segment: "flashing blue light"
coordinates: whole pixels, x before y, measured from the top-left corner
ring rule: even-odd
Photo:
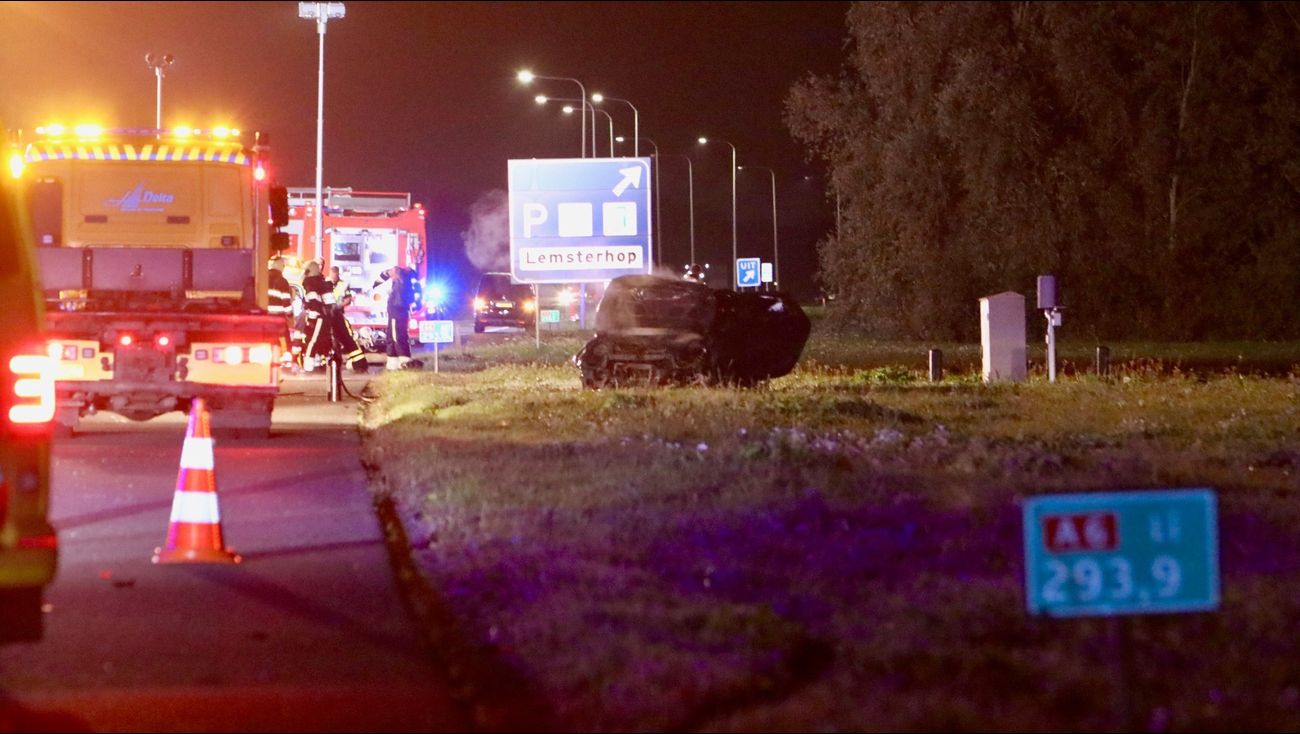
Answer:
[[[426,291],[426,302],[429,306],[438,307],[445,305],[448,292],[447,287],[443,284],[438,282],[430,283]]]

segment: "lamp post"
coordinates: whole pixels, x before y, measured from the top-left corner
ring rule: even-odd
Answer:
[[[690,165],[690,157],[684,153],[664,153],[664,157],[676,157],[686,161],[686,199],[690,212],[690,264],[694,265],[695,259],[695,175],[694,166]],[[659,146],[655,146],[654,140],[646,138],[646,143],[650,143],[654,148],[655,164],[654,168],[655,178],[655,218],[659,218]],[[620,135],[615,138],[616,142],[623,143],[628,141]]]
[[[589,108],[592,113],[591,117],[592,121],[591,150],[593,158],[597,156],[597,149],[595,133],[595,107],[589,102],[572,98],[563,98],[551,97],[539,94],[534,97],[534,101],[539,105],[544,105],[549,102],[582,103],[583,114],[581,116],[585,129],[586,112]],[[566,114],[572,114],[575,108],[570,104],[566,104],[561,110]],[[612,117],[610,121],[612,135]],[[583,158],[586,157],[584,148]]]
[[[614,139],[613,128],[613,123],[612,116],[608,113],[592,106],[593,119],[596,112],[598,112],[606,117],[608,122],[609,138],[609,144],[610,158],[614,157],[613,152]],[[567,114],[571,114],[575,109],[570,105],[566,105],[562,110]],[[596,157],[597,151],[593,140],[593,157]],[[594,123],[593,125],[593,133],[594,131]]]
[[[153,69],[156,77],[156,130],[162,131],[162,80],[165,75],[165,69],[174,62],[174,57],[170,54],[157,55],[152,53],[147,53],[145,57],[146,64]]]
[[[717,141],[724,143],[731,147],[732,155],[731,167],[732,201],[732,258],[731,263],[732,281],[731,286],[732,290],[737,290],[735,271],[738,254],[737,250],[736,207],[736,149],[733,143],[723,140]],[[707,144],[709,139],[701,136],[697,141],[702,145]]]
[[[771,180],[771,189],[774,259],[773,268],[774,272],[773,277],[773,286],[779,288],[779,250],[777,230],[777,212],[775,178],[774,171],[770,168],[763,166],[740,166],[740,170],[749,169],[765,170],[769,173]]]
[[[652,140],[647,138],[646,141],[654,148],[654,193],[655,215],[657,230],[657,239],[661,240],[662,232],[662,225],[660,213],[660,203],[659,164],[660,153],[657,144]],[[662,254],[663,244],[660,240],[659,245],[655,250],[655,255],[656,265],[662,265]]]
[[[323,247],[322,215],[323,125],[324,56],[326,25],[329,19],[345,17],[345,5],[341,2],[299,2],[298,14],[300,18],[315,20],[319,37],[318,100],[316,157],[315,192],[315,235],[318,251]]]
[[[580,92],[580,98],[583,104],[584,112],[588,103],[585,88],[579,80],[567,77],[562,77],[538,75],[528,70],[520,70],[516,78],[522,83],[526,85],[530,83],[535,79],[542,79],[564,81],[571,81],[578,85]],[[582,116],[581,131],[582,149],[581,157],[586,157],[586,117],[584,113]],[[594,156],[594,140],[593,142],[593,158]]]
[[[690,265],[696,264],[695,253],[695,233],[693,203],[693,168],[691,159],[686,154],[675,154],[681,157],[687,162],[688,168],[688,190],[689,212],[690,234]]]
[[[591,100],[598,104],[606,99],[613,101],[621,102],[628,105],[632,109],[634,116],[634,134],[633,138],[634,146],[634,157],[639,157],[639,111],[629,100],[605,96],[600,93],[593,93]]]

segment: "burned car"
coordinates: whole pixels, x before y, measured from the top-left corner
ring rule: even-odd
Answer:
[[[627,275],[611,281],[596,311],[596,335],[573,357],[585,387],[595,389],[608,386],[733,383],[745,386],[789,373],[797,363],[810,332],[810,321],[791,295],[784,293],[749,293],[712,289],[701,283],[649,275]]]

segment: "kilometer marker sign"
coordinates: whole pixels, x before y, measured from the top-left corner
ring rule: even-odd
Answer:
[[[1026,500],[1023,506],[1027,607],[1031,613],[1062,617],[1207,611],[1219,608],[1220,592],[1216,503],[1212,489],[1199,488],[1040,496]]]

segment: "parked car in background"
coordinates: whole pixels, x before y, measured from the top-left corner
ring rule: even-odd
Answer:
[[[532,326],[536,317],[537,303],[533,289],[529,284],[514,283],[509,273],[490,272],[482,274],[473,300],[474,314],[474,331],[481,334],[487,326],[503,326],[525,328]]]

